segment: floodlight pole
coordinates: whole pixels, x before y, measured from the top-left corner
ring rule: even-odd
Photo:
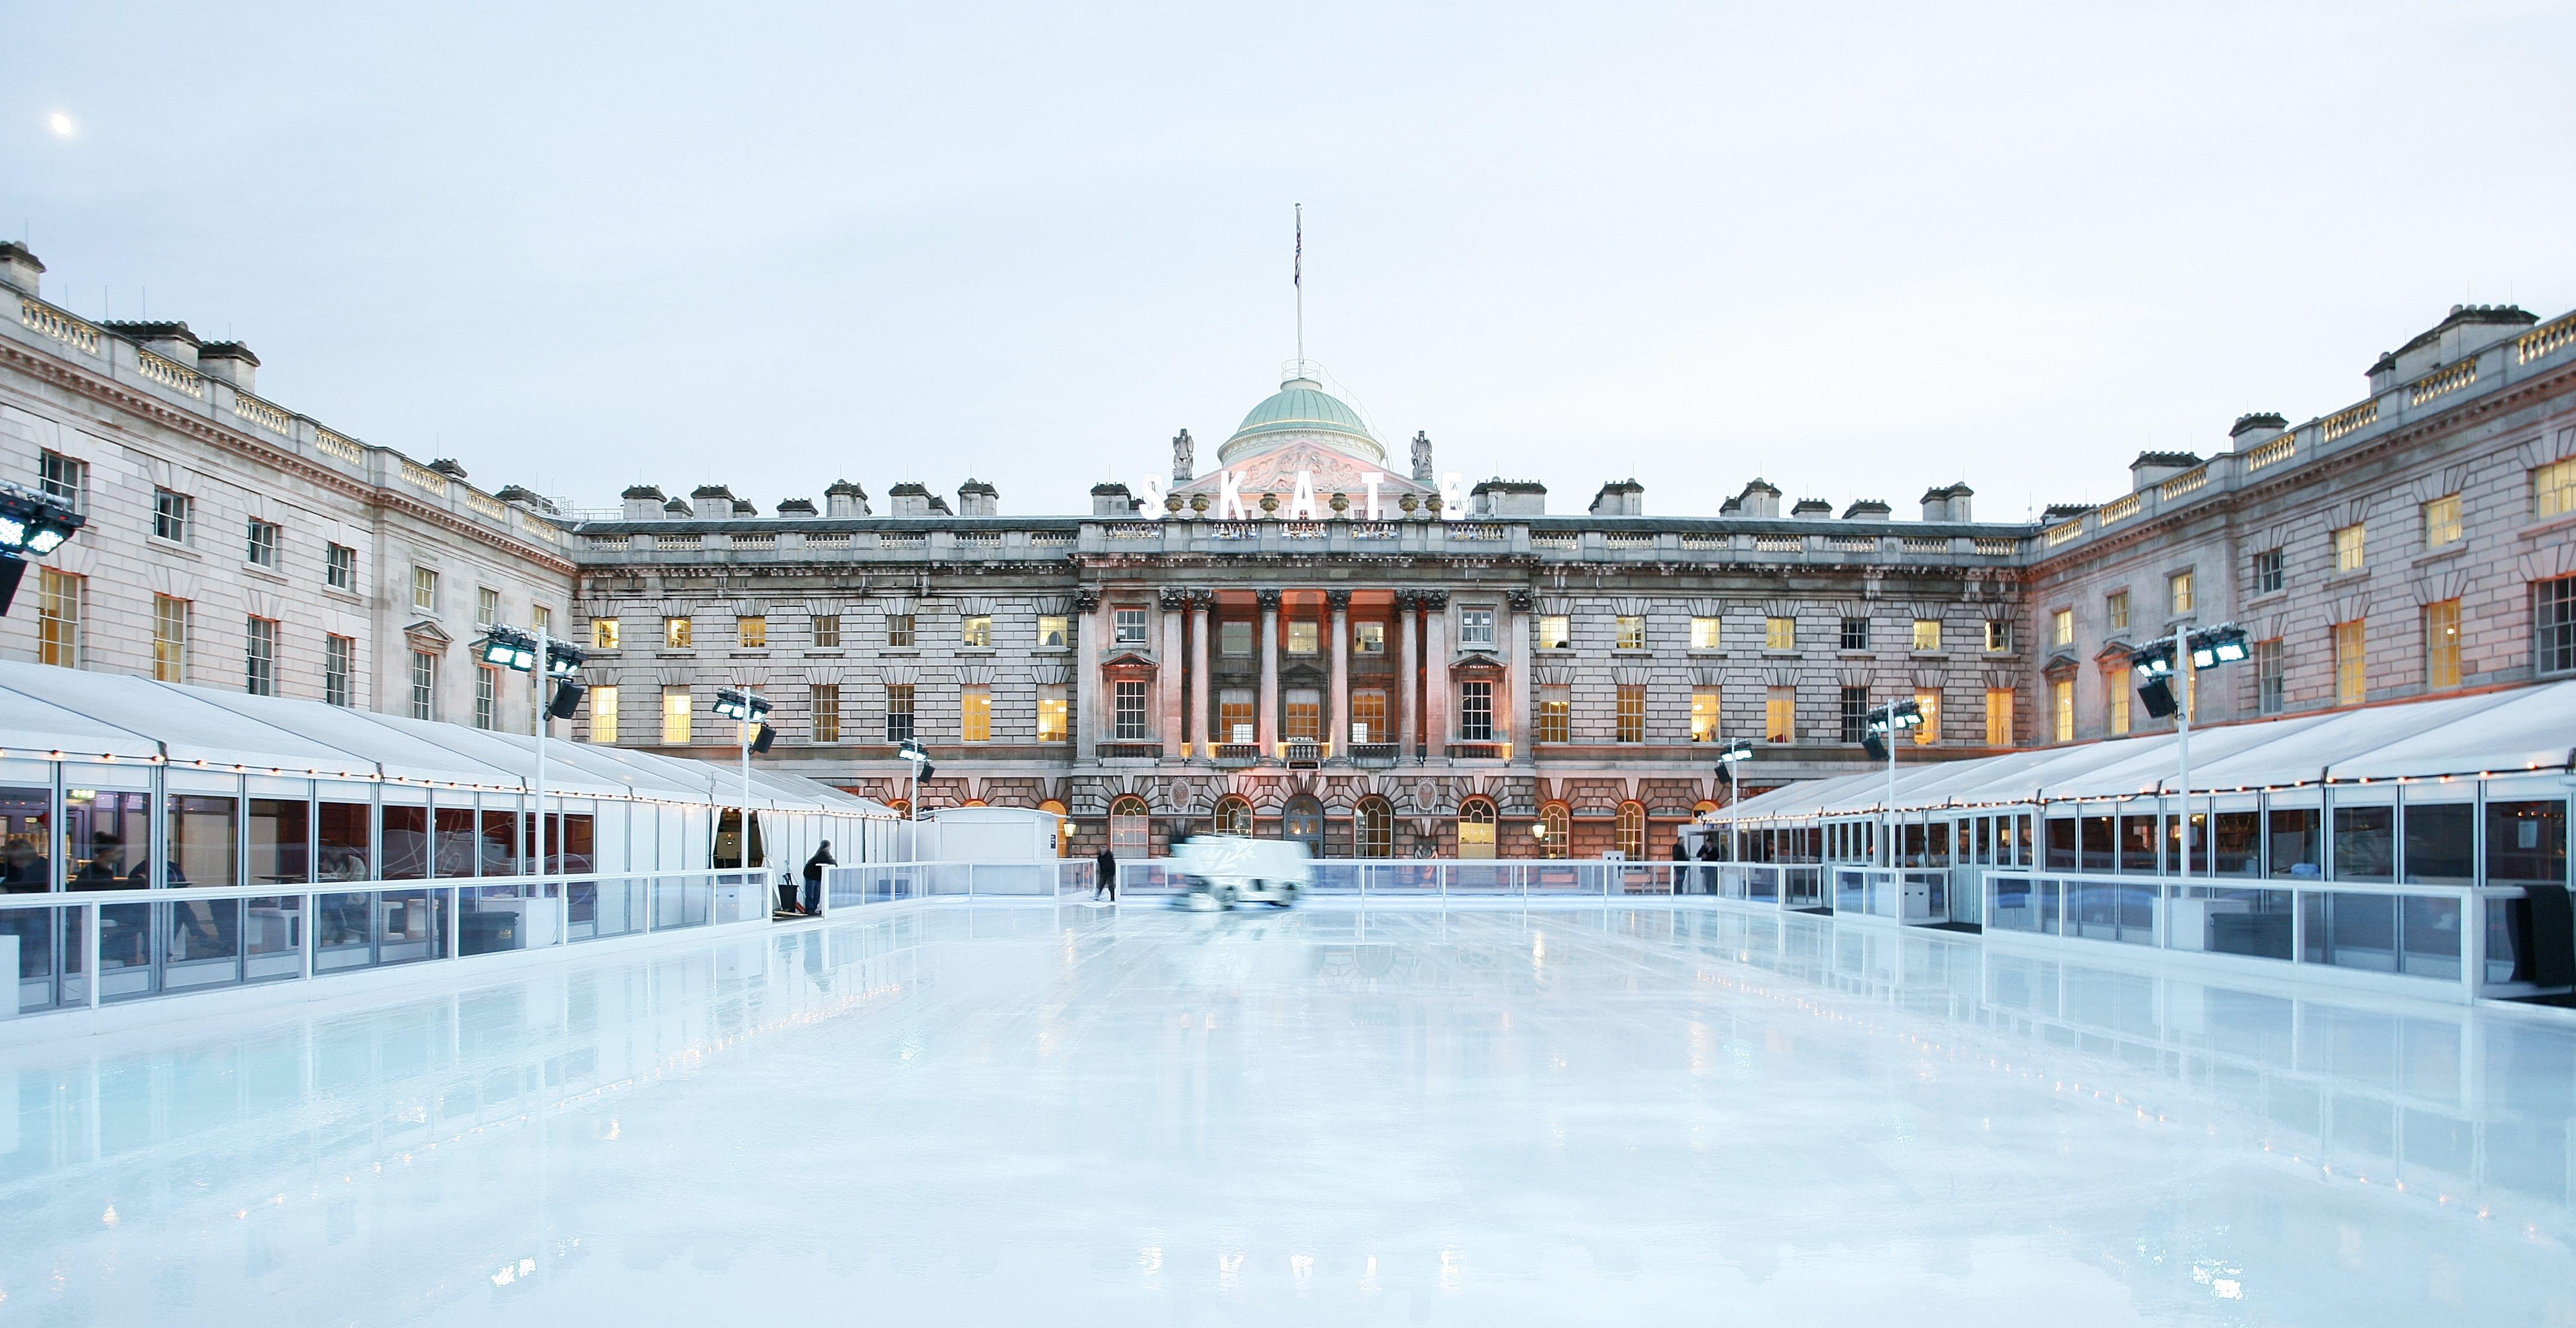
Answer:
[[[754,692],[747,685],[743,690],[743,717],[738,724],[741,746],[742,776],[742,809],[738,847],[738,866],[746,873],[750,873],[749,847],[752,836],[752,797],[751,746],[757,724],[757,710],[752,703]]]
[[[535,663],[532,671],[535,706],[535,781],[534,798],[536,818],[534,855],[538,876],[547,874],[546,836],[546,744],[552,684],[547,628],[541,622],[535,630]]]
[[[1894,869],[1900,865],[1897,852],[1894,802],[1897,746],[1899,731],[1895,704],[1892,700],[1886,709],[1885,740],[1888,757],[1883,816],[1888,868]]]
[[[2193,839],[2190,817],[2190,763],[2188,746],[2195,672],[2186,625],[2177,625],[2174,636],[2175,668],[2181,684],[2181,695],[2177,699],[2176,710],[2179,768],[2178,786],[2180,795],[2180,875],[2189,876],[2191,867]]]

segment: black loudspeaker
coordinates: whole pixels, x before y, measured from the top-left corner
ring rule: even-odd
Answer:
[[[548,713],[552,718],[569,720],[575,715],[587,690],[582,684],[565,680],[557,683],[548,708]]]
[[[915,782],[925,781],[935,774],[935,766],[928,762],[922,762],[915,778]]]
[[[1867,754],[1874,761],[1886,760],[1888,750],[1886,743],[1880,735],[1874,732],[1865,732],[1862,743]]]
[[[2138,695],[2151,717],[2164,718],[2173,716],[2178,709],[2174,695],[2168,681],[2163,678],[2156,678],[2137,687]]]
[[[764,754],[769,751],[775,736],[775,729],[765,723],[758,726],[749,747],[750,752],[757,754]]]
[[[0,556],[0,616],[8,612],[27,565],[23,560],[14,557]]]
[[[2527,897],[2523,914],[2523,953],[2517,957],[2515,978],[2547,987],[2576,986],[2576,916],[2572,916],[2569,892],[2564,886],[2534,884],[2526,887]]]

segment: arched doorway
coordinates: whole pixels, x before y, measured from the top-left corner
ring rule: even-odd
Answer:
[[[1634,801],[1620,803],[1617,810],[1615,826],[1616,846],[1627,861],[1646,861],[1646,811],[1642,804]]]
[[[1551,801],[1541,806],[1539,822],[1542,846],[1541,857],[1560,861],[1570,855],[1570,815],[1568,805],[1561,801]]]
[[[1148,807],[1144,799],[1134,795],[1123,795],[1113,801],[1109,810],[1109,842],[1112,853],[1120,859],[1146,859],[1151,853]]]
[[[1064,804],[1058,800],[1051,799],[1040,802],[1038,810],[1056,815],[1056,848],[1059,857],[1069,856],[1071,847],[1071,822],[1065,818],[1066,809]]]
[[[1213,834],[1249,837],[1253,829],[1253,809],[1248,800],[1239,796],[1229,795],[1218,801],[1212,819]]]
[[[1490,800],[1480,797],[1466,799],[1461,805],[1458,816],[1458,856],[1462,859],[1490,859],[1496,856],[1496,807]]]
[[[1324,849],[1324,824],[1323,809],[1318,799],[1302,795],[1289,800],[1282,812],[1280,836],[1283,840],[1295,841],[1305,844],[1311,856],[1322,857]]]
[[[1362,799],[1355,810],[1356,850],[1360,858],[1390,858],[1394,856],[1394,813],[1387,799],[1374,795]]]

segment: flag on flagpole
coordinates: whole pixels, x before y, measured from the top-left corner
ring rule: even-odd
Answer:
[[[1292,262],[1292,284],[1302,288],[1302,204],[1295,209],[1295,244]]]

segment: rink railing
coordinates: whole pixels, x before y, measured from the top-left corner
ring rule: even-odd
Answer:
[[[1698,895],[1716,894],[1716,864],[1627,862],[1603,860],[1317,859],[1308,861],[1310,894],[1364,897],[1497,897],[1560,898]],[[1186,872],[1175,859],[1131,859],[1120,862],[1120,891],[1141,894],[1170,894],[1186,889]]]
[[[2423,983],[2449,984],[2461,1000],[2537,993],[2541,988],[2515,978],[2528,893],[2522,887],[2301,881],[2281,878],[2161,878],[2020,868],[1989,871],[1984,883],[1984,929],[1988,935],[2067,940],[2218,958],[2245,971],[2266,967],[2307,978],[2384,987],[2388,978],[2420,991]]]
[[[768,920],[773,901],[767,870],[524,876],[495,879],[340,882],[0,894],[0,971],[16,973],[15,1003],[0,1014],[86,1009],[157,997],[236,989],[508,952],[536,951],[619,937]]]

